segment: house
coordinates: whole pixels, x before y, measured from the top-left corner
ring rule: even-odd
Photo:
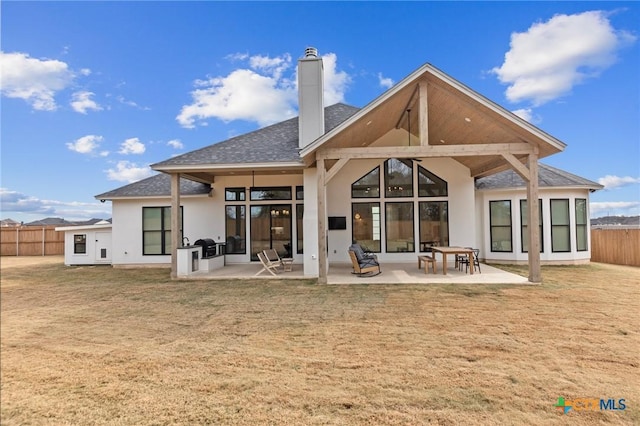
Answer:
[[[323,62],[314,48],[308,48],[298,64],[299,116],[152,165],[159,175],[95,196],[113,202],[113,265],[171,264],[173,277],[177,275],[178,250],[189,241],[207,238],[226,245],[226,263],[244,263],[257,260],[256,253],[270,247],[304,265],[304,275],[325,283],[329,263],[348,262],[347,249],[353,239],[377,253],[381,262],[412,262],[432,245],[473,246],[481,249],[481,257],[490,261],[528,263],[530,282],[541,282],[540,262],[578,263],[590,260],[588,194],[602,186],[571,174],[539,164],[538,160],[562,151],[565,144],[484,97],[427,63],[361,109],[343,104],[323,106]]]

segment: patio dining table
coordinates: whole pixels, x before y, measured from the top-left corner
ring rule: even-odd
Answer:
[[[471,260],[473,257],[473,249],[464,247],[454,246],[433,246],[431,248],[434,253],[442,253],[443,275],[447,275],[447,255],[451,254],[456,255],[467,255]],[[474,272],[473,262],[470,262],[470,274],[473,274]],[[457,263],[455,266],[457,267]]]

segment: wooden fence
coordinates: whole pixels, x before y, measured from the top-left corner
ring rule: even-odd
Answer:
[[[55,231],[55,226],[23,226],[21,227],[14,227],[0,228],[0,255],[5,256],[33,256],[60,255],[64,254],[64,232]]]
[[[591,229],[591,261],[604,263],[635,266],[640,266],[640,229]]]

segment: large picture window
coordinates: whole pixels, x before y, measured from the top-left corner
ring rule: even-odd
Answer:
[[[576,233],[576,251],[588,251],[587,226],[587,199],[575,199]]]
[[[512,252],[512,231],[511,208],[511,201],[507,200],[503,200],[499,201],[490,201],[490,228],[491,250],[493,252]]]
[[[571,250],[570,243],[570,230],[569,199],[550,199],[551,213],[551,222],[552,252],[568,252]]]
[[[351,189],[351,194],[352,198],[378,198],[380,195],[380,167],[378,166],[352,184]]]
[[[171,207],[143,207],[143,255],[171,255]],[[180,209],[180,240],[182,237],[182,206]]]
[[[415,252],[414,229],[414,204],[411,202],[386,202],[385,207],[386,250],[391,253],[400,252]]]
[[[419,240],[421,252],[431,252],[431,247],[436,246],[449,246],[448,221],[448,202],[444,201],[432,201],[428,202],[419,202],[419,226],[420,238]]]
[[[352,239],[362,246],[374,252],[380,252],[381,248],[381,218],[380,203],[376,202],[372,203],[352,203]]]
[[[522,252],[524,253],[528,252],[529,248],[529,241],[528,218],[528,205],[527,200],[520,200],[521,229]],[[541,199],[538,203],[539,207],[539,214],[538,218],[539,224],[539,237],[540,252],[544,252],[543,237],[542,207]]]
[[[243,205],[227,205],[225,208],[225,215],[226,245],[225,249],[227,254],[246,254],[246,207]]]
[[[401,159],[390,159],[385,161],[385,197],[413,197],[413,166],[411,160]]]

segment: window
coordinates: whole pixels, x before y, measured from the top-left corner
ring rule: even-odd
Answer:
[[[569,208],[569,199],[550,199],[551,213],[551,226],[552,252],[568,252],[571,250],[570,243],[570,231]]]
[[[225,201],[244,201],[246,197],[245,192],[245,188],[225,188]]]
[[[575,199],[576,230],[576,247],[577,251],[588,251],[587,228],[587,199]]]
[[[225,213],[226,250],[226,254],[246,254],[246,207],[243,205],[227,205],[225,208],[226,215]]]
[[[428,202],[419,202],[419,212],[420,252],[427,252],[431,251],[430,247],[435,246],[449,246],[448,223],[448,202],[444,201],[432,201]]]
[[[511,214],[511,201],[507,200],[500,201],[490,201],[490,224],[491,252],[512,252],[512,237]]]
[[[520,200],[521,229],[521,233],[522,251],[524,253],[528,252],[529,242],[528,219],[528,213],[527,200]],[[543,237],[542,208],[542,204],[541,200],[538,200],[539,208],[539,214],[538,221],[539,219],[540,252],[543,252]]]
[[[352,198],[378,198],[380,195],[380,167],[378,166],[352,184],[351,189]]]
[[[86,254],[86,234],[74,234],[74,254]]]
[[[385,197],[409,197],[413,196],[413,164],[411,160],[401,159],[390,159],[385,161]]]
[[[296,200],[304,200],[304,187],[302,186],[296,186]]]
[[[352,240],[374,252],[380,252],[381,248],[381,226],[380,203],[376,202],[372,203],[352,203]]]
[[[386,202],[385,207],[386,246],[386,252],[415,252],[414,227],[414,204],[411,202]]]
[[[303,223],[304,209],[304,204],[296,204],[296,232],[297,236],[296,249],[297,254],[303,254],[303,239],[304,233],[303,231],[304,227]]]
[[[292,200],[292,191],[291,187],[252,187],[250,191],[250,198],[252,201],[269,200]]]
[[[447,182],[432,173],[421,166],[418,166],[418,195],[421,197],[446,197],[448,194],[448,189]]]
[[[167,255],[171,254],[171,207],[143,207],[143,255]],[[180,209],[180,239],[182,236],[182,206]]]

